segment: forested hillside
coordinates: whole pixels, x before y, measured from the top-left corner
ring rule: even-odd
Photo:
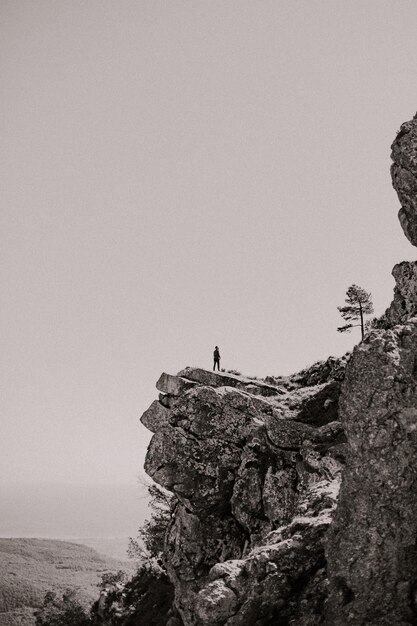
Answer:
[[[54,540],[32,539],[0,539],[0,626],[24,626],[33,624],[32,609],[41,605],[46,591],[51,590],[61,593],[67,588],[78,589],[80,598],[88,605],[97,599],[98,591],[97,586],[104,572],[130,568],[130,564],[103,556],[94,550],[83,545]]]

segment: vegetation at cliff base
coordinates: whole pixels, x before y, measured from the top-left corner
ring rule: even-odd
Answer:
[[[45,596],[43,604],[40,610],[35,613],[36,617],[36,626],[89,626],[91,622],[88,612],[78,599],[75,590],[67,590],[60,599],[54,592],[48,592]]]
[[[155,485],[148,485],[148,491],[151,499],[150,506],[152,512],[151,516],[139,530],[137,539],[130,538],[129,551],[130,556],[138,560],[139,564],[136,572],[129,580],[123,569],[116,572],[103,572],[101,581],[97,586],[100,590],[99,597],[89,610],[74,591],[67,590],[60,596],[52,592],[46,594],[42,605],[36,613],[36,626],[99,626],[106,622],[116,626],[136,626],[142,624],[149,626],[165,626],[172,611],[174,596],[174,589],[167,575],[163,561],[163,549],[165,536],[171,516],[171,495]],[[98,592],[94,594],[97,599]]]
[[[145,520],[144,524],[138,529],[138,539],[130,538],[129,541],[128,554],[130,558],[135,558],[146,561],[151,558],[162,559],[166,530],[170,520],[171,514],[171,504],[172,496],[168,491],[161,489],[157,484],[150,484],[147,487],[150,498],[149,506],[151,510],[151,515],[150,519]]]
[[[21,538],[0,538],[0,626],[24,626],[35,623],[32,610],[42,606],[46,591],[51,591],[60,596],[69,588],[79,590],[79,599],[86,607],[97,598],[97,584],[103,573],[117,570],[124,566],[122,562],[102,555],[86,546],[69,542],[45,539]]]
[[[165,536],[171,517],[171,494],[151,483],[148,487],[150,499],[151,516],[138,531],[137,539],[130,538],[129,555],[139,560],[140,564],[136,573],[131,579],[125,583],[121,577],[110,580],[104,579],[100,598],[93,606],[91,613],[91,625],[97,626],[107,619],[113,625],[128,626],[136,626],[140,623],[149,626],[165,626],[171,613],[174,596],[174,588],[167,575],[163,559],[163,552]]]

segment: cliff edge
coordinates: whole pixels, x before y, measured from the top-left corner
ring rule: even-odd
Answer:
[[[396,284],[393,303],[349,357],[318,363],[294,376],[256,380],[189,367],[174,376],[163,374],[157,384],[160,395],[142,417],[142,421],[153,433],[144,468],[153,479],[175,494],[175,504],[165,543],[166,568],[175,588],[175,605],[185,626],[316,626],[401,626],[417,624],[417,262],[401,262],[393,268]],[[401,203],[399,221],[410,243],[417,246],[417,118],[403,124],[392,146],[392,181]],[[170,626],[178,625],[178,618],[172,618]]]
[[[338,400],[346,359],[331,359],[296,376],[266,382],[189,367],[175,376],[163,374],[156,385],[161,394],[142,417],[142,423],[155,433],[150,444],[144,469],[157,482],[174,493],[177,500],[167,535],[165,554],[168,572],[176,591],[176,607],[186,625],[248,624],[286,623],[295,618],[298,624],[318,624],[326,591],[325,560],[323,538],[331,521],[337,498],[346,451],[345,437],[338,416]]]

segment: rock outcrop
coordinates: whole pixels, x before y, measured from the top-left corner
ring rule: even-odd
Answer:
[[[391,156],[393,163],[391,168],[392,182],[397,193],[401,204],[401,208],[399,212],[399,219],[404,232],[406,236],[413,245],[417,245],[417,114],[413,119],[403,124],[402,125],[391,147],[392,149]]]
[[[176,376],[163,374],[156,385],[162,394],[143,415],[142,422],[155,433],[150,444],[144,468],[152,478],[175,494],[177,501],[167,536],[165,554],[168,572],[176,588],[176,605],[186,625],[230,625],[267,624],[276,619],[288,624],[294,618],[299,625],[320,623],[326,591],[323,538],[331,520],[336,501],[345,454],[345,437],[336,415],[341,381],[330,377],[334,368],[342,379],[345,360],[328,362],[306,372],[301,376],[266,382],[188,367]],[[310,377],[313,385],[301,386]]]
[[[340,402],[340,410],[349,446],[340,495],[335,518],[329,533],[327,548],[328,574],[331,588],[327,618],[329,626],[344,626],[348,624],[376,626],[417,624],[417,362],[417,317],[391,330],[371,332],[354,351],[347,370]]]
[[[347,439],[347,460],[335,517],[327,537],[326,556],[330,591],[326,613],[326,625],[331,626],[359,625],[382,626],[417,624],[417,353],[417,262],[403,262],[394,266],[393,273],[396,283],[393,302],[377,325],[382,329],[372,331],[353,352],[342,388],[340,404],[340,416]],[[392,146],[392,181],[401,203],[399,218],[405,234],[413,245],[417,245],[417,117],[402,125]]]
[[[169,576],[176,589],[176,606],[186,626],[255,626],[281,624],[308,626],[323,624],[327,626],[403,626],[417,623],[417,317],[407,318],[416,306],[417,296],[404,278],[404,288],[397,287],[391,318],[405,322],[388,329],[372,330],[348,359],[320,364],[292,377],[268,378],[268,383],[189,368],[174,376],[163,374],[157,384],[161,394],[144,415],[141,421],[154,432],[145,464],[146,472],[176,495],[177,502],[167,536],[165,555]],[[409,304],[399,307],[400,297]]]
[[[393,268],[396,285],[392,304],[350,356],[319,363],[291,377],[269,377],[263,381],[187,367],[175,377],[164,373],[158,382],[159,397],[144,414],[141,421],[154,433],[144,466],[149,475],[175,495],[176,503],[166,537],[165,556],[168,574],[175,587],[175,604],[185,626],[403,626],[417,624],[417,262],[401,262]],[[401,203],[399,221],[410,243],[417,245],[417,117],[402,125],[392,147],[392,181]]]
[[[399,220],[405,234],[408,239],[413,245],[417,245],[417,113],[414,118],[402,125],[391,147],[391,157],[393,161],[391,168],[392,183],[400,201]],[[417,262],[401,262],[394,267],[392,273],[396,282],[394,293],[394,301],[386,312],[386,317],[389,325],[401,324],[417,314]]]
[[[385,313],[385,318],[388,327],[392,327],[398,324],[402,324],[406,323],[408,319],[417,315],[417,262],[403,262],[394,266],[392,273],[395,279],[396,285],[394,291],[394,299],[392,303]]]

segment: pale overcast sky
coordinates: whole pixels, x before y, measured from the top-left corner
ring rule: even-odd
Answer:
[[[211,367],[214,344],[220,346],[222,366],[258,376],[291,373],[327,356],[344,354],[359,338],[359,334],[339,335],[335,329],[342,321],[336,309],[353,281],[373,293],[377,315],[390,304],[394,283],[390,273],[394,264],[417,255],[402,233],[397,217],[399,203],[390,183],[390,145],[401,123],[411,118],[417,110],[417,3],[413,0],[113,0],[2,0],[0,8],[1,244],[2,307],[0,481],[5,482],[136,482],[150,435],[139,423],[140,415],[157,395],[154,385],[162,370],[173,373],[188,365]]]

